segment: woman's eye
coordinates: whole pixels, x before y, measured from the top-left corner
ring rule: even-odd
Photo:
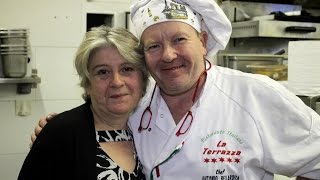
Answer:
[[[133,67],[123,67],[122,70],[124,72],[130,72],[135,71],[135,68]]]
[[[105,69],[101,69],[97,71],[96,74],[99,75],[104,75],[109,73],[109,71]]]

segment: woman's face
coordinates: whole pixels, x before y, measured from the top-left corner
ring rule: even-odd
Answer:
[[[108,115],[128,115],[134,110],[142,96],[143,91],[142,88],[142,75],[141,71],[137,69],[134,65],[125,60],[119,53],[117,49],[112,47],[106,47],[97,50],[90,58],[88,68],[90,75],[89,79],[90,85],[87,90],[90,95],[93,107],[95,111],[101,112]]]

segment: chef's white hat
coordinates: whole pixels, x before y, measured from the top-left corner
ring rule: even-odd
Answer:
[[[217,51],[225,48],[229,40],[232,30],[230,22],[222,10],[214,0],[147,0],[136,0],[131,7],[131,19],[135,28],[137,37],[140,39],[143,32],[146,28],[157,23],[169,21],[178,21],[186,23],[195,28],[198,32],[205,31],[209,34],[208,35],[207,48],[209,55],[214,55]]]

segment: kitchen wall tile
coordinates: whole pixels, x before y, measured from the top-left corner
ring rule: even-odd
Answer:
[[[1,0],[0,12],[5,15],[0,16],[1,28],[28,28],[30,33],[30,42],[32,46],[74,46],[78,45],[82,38],[84,32],[82,18],[82,2],[78,0],[67,0],[69,1],[61,0],[50,1],[36,0],[23,1],[17,0]]]
[[[39,101],[39,99],[49,100],[56,99],[80,99],[83,91],[79,86],[79,80],[78,76],[74,67],[74,55],[77,48],[67,48],[45,47],[37,47],[35,53],[35,58],[37,62],[38,76],[41,77],[41,82],[36,90],[36,97]]]
[[[1,113],[0,121],[0,125],[1,129],[0,134],[0,143],[1,145],[0,150],[0,154],[23,153],[27,153],[29,150],[30,136],[33,131],[35,126],[38,122],[39,118],[53,112],[59,113],[63,111],[68,110],[79,105],[84,102],[80,99],[76,100],[63,100],[41,101],[31,101],[31,115],[27,116],[19,116],[15,115],[15,101],[0,101],[0,115]]]
[[[22,164],[26,156],[25,152],[21,154],[0,154],[0,166],[1,164],[0,173],[0,179],[3,180],[16,180],[20,171]]]

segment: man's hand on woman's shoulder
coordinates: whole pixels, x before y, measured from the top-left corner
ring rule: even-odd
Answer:
[[[51,113],[46,116],[42,117],[41,117],[36,126],[33,133],[31,135],[31,139],[30,148],[31,148],[34,142],[44,126],[46,125],[48,121],[52,119],[53,117],[57,115],[57,113]]]

